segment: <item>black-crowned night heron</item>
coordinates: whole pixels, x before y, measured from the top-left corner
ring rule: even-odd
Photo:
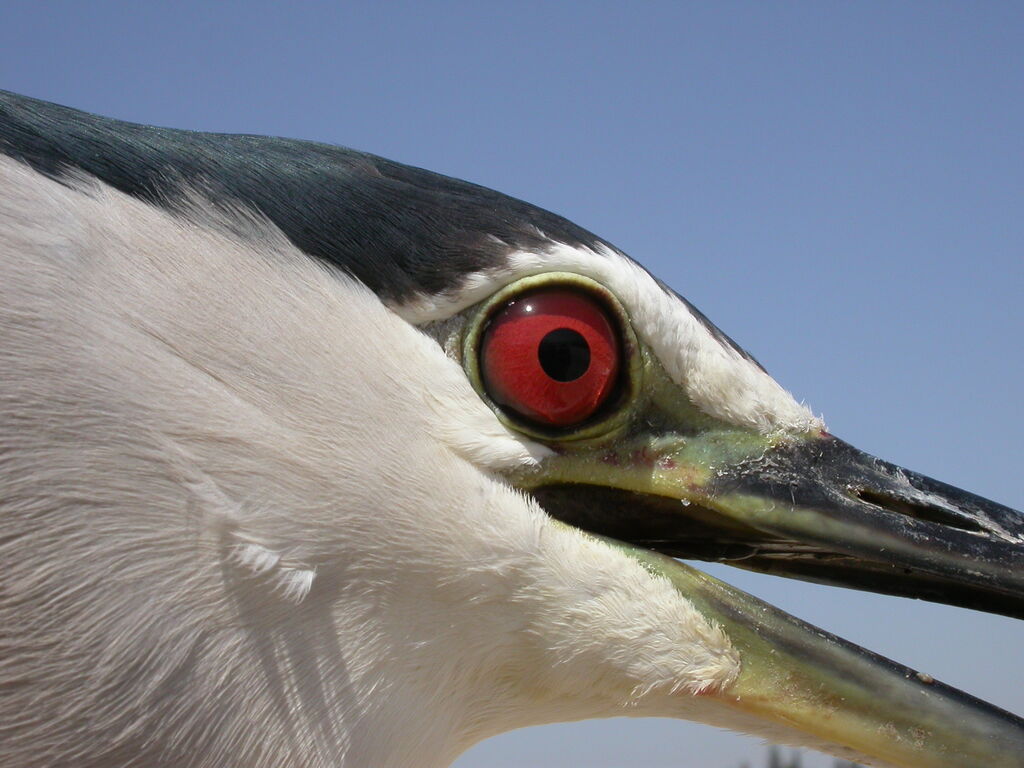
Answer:
[[[1024,522],[1014,511],[862,454],[825,431],[822,423],[692,306],[607,243],[562,218],[480,187],[345,149],[284,139],[205,134],[136,126],[4,93],[0,108],[0,766],[329,767],[442,766],[483,737],[528,724],[627,714],[691,718],[876,764],[938,768],[1024,766],[1023,721],[831,637],[670,558],[674,556],[738,562],[748,568],[1024,616]]]

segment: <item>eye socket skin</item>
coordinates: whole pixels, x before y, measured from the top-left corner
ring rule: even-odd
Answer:
[[[491,317],[482,337],[479,353],[482,383],[490,398],[501,407],[539,425],[564,428],[582,423],[599,411],[614,393],[622,364],[622,349],[616,325],[601,302],[584,292],[562,287],[528,291],[510,300]]]

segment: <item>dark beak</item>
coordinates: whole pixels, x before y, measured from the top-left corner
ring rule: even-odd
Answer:
[[[716,478],[714,494],[722,507],[738,510],[734,518],[754,530],[749,555],[733,563],[742,567],[829,584],[930,600],[1024,619],[1024,515],[1010,508],[870,456],[827,434],[815,440],[783,446]]]
[[[606,537],[675,585],[701,612],[724,629],[741,655],[743,669],[735,684],[715,695],[728,705],[763,720],[805,732],[829,750],[863,762],[874,760],[909,768],[1015,767],[1024,764],[1024,721],[809,626],[670,557],[720,561],[746,568],[820,582],[942,602],[1024,618],[1024,518],[1019,512],[866,455],[827,433],[762,435],[726,428],[687,434],[670,430],[635,432],[598,446],[566,446],[537,472],[518,479],[556,519]]]
[[[826,433],[804,438],[766,438],[755,448],[749,435],[735,437],[719,433],[695,437],[677,445],[634,445],[601,455],[608,484],[566,482],[546,483],[534,492],[554,515],[573,525],[677,557],[724,562],[748,569],[823,583],[936,601],[1024,619],[1024,514],[866,454]],[[559,480],[577,474],[566,469],[581,460],[592,463],[582,456],[559,457]],[[736,444],[747,444],[742,456],[736,456]]]

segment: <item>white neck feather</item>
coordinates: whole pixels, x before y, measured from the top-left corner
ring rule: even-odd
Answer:
[[[536,449],[505,430],[475,396],[458,367],[429,339],[383,306],[366,290],[299,255],[276,231],[239,214],[233,227],[249,226],[252,239],[176,218],[101,186],[68,188],[5,160],[0,165],[0,480],[2,588],[0,593],[1,765],[334,767],[443,766],[480,737],[533,723],[617,714],[691,714],[692,692],[726,683],[738,666],[728,641],[672,589],[611,548],[552,522],[533,503],[502,483],[493,470],[536,461]]]

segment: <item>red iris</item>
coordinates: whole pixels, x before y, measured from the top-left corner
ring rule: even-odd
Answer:
[[[494,402],[528,419],[549,426],[568,427],[586,420],[605,403],[614,390],[620,366],[620,352],[617,332],[604,307],[596,300],[583,293],[560,288],[539,290],[519,296],[511,301],[492,318],[484,334],[480,351],[482,379],[487,392]]]

